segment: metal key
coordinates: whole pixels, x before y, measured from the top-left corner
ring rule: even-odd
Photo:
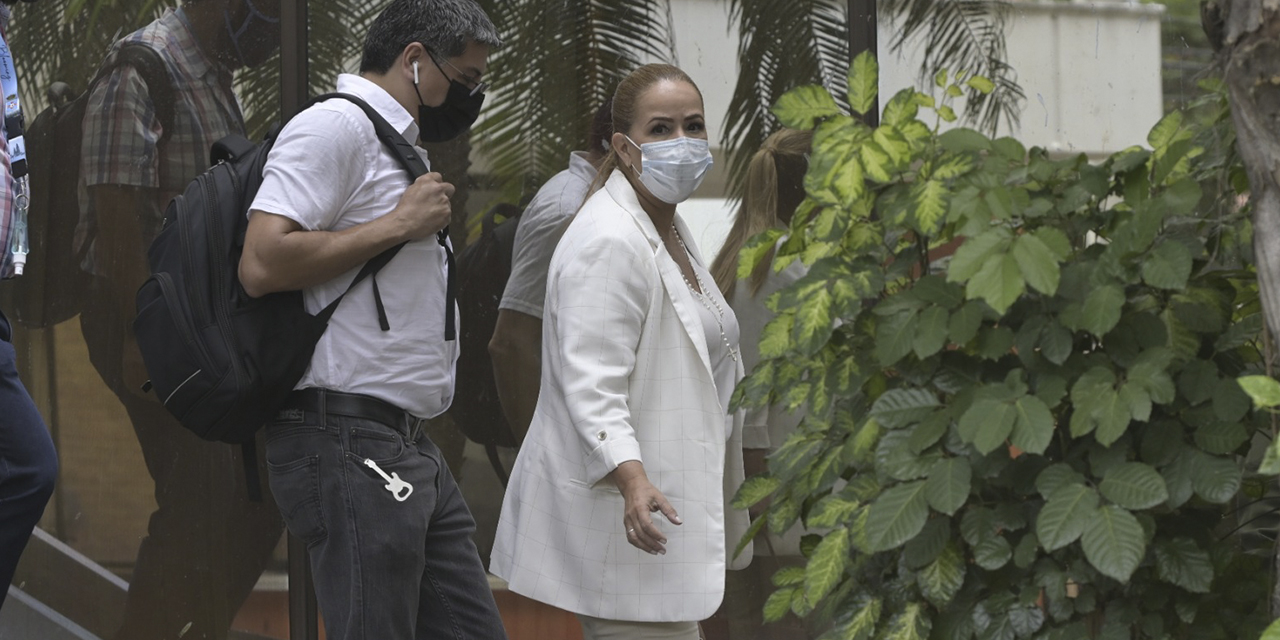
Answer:
[[[397,473],[393,472],[389,477],[372,459],[365,459],[364,464],[373,470],[389,483],[384,488],[391,492],[395,499],[402,502],[406,500],[413,491],[412,485],[400,479]]]

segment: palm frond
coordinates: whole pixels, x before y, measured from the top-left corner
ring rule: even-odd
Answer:
[[[176,5],[176,0],[146,0],[139,2],[124,0],[47,0],[39,3],[23,3],[15,7],[12,27],[9,32],[24,103],[24,111],[33,115],[47,106],[46,91],[53,82],[66,82],[77,92],[84,91],[111,44],[120,37],[152,21],[166,9]]]
[[[967,92],[966,121],[993,135],[1001,121],[1011,127],[1015,125],[1025,96],[1017,82],[1015,70],[1007,64],[1007,53],[1004,35],[1009,6],[1005,0],[884,0],[881,6],[883,11],[894,18],[899,30],[890,45],[896,50],[915,42],[919,36],[924,56],[919,76],[923,80],[942,68],[985,76],[995,84],[995,90],[987,95],[972,89]]]
[[[848,37],[848,6],[844,0],[799,0],[783,3],[772,0],[730,0],[730,17],[738,24],[741,39],[738,52],[739,74],[725,122],[731,192],[738,193],[750,158],[768,135],[780,126],[770,109],[784,93],[796,87],[807,84],[823,84],[841,101],[847,94],[847,71],[851,62]]]
[[[546,179],[566,166],[568,153],[585,147],[592,116],[626,74],[646,59],[669,59],[671,49],[665,0],[489,0],[482,3],[507,41],[490,60],[491,102],[472,135],[473,143],[485,153],[499,191],[498,201],[519,203],[532,194]]]

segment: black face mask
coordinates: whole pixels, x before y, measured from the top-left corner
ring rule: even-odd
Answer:
[[[485,98],[483,93],[472,94],[467,86],[455,80],[450,79],[449,90],[445,100],[441,105],[434,107],[425,104],[415,82],[415,89],[420,101],[418,122],[420,129],[420,139],[424,142],[443,142],[453,139],[469,128],[477,118]]]

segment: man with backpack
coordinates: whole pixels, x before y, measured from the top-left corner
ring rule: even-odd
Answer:
[[[53,492],[58,462],[53,442],[35,405],[18,376],[15,349],[11,342],[11,326],[4,314],[0,312],[0,607],[4,601],[21,555]],[[29,194],[23,193],[25,176],[25,153],[22,149],[22,119],[15,72],[9,45],[10,6],[17,0],[2,0],[0,7],[0,82],[5,95],[6,114],[0,121],[0,271],[0,278],[8,279],[21,274],[21,269],[15,269],[15,258],[25,252],[25,246],[14,247],[13,240],[26,234],[19,221],[26,214],[20,210]]]
[[[376,135],[378,128],[358,103],[331,98],[299,113],[281,131],[266,160],[261,185],[252,204],[239,272],[241,286],[252,297],[301,289],[307,311],[317,315],[334,300],[340,300],[314,350],[310,365],[274,421],[266,425],[266,452],[271,490],[291,532],[307,543],[327,637],[346,640],[406,638],[503,639],[505,633],[472,537],[476,526],[438,449],[422,431],[423,422],[446,411],[452,399],[458,351],[453,259],[447,235],[452,187],[435,172],[413,177]],[[336,91],[358,97],[410,143],[448,140],[471,126],[483,102],[487,51],[501,42],[491,22],[474,0],[392,0],[376,19],[365,39],[359,75],[340,75]],[[371,277],[362,267],[397,246],[400,250]]]
[[[210,145],[229,134],[245,134],[244,118],[231,86],[234,71],[263,63],[278,46],[279,0],[190,0],[114,44],[104,60],[100,79],[92,86],[85,109],[80,175],[89,199],[81,223],[92,278],[80,322],[93,365],[127,411],[154,484],[157,506],[137,554],[122,627],[115,637],[123,639],[224,638],[236,614],[252,590],[278,542],[283,526],[274,503],[250,500],[238,447],[204,442],[184,429],[143,386],[147,379],[132,329],[136,290],[148,278],[147,249],[159,231],[166,204],[209,165]]]

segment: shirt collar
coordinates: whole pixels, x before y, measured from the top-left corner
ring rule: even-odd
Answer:
[[[582,151],[573,151],[570,156],[569,169],[571,174],[588,182],[592,182],[598,172],[597,167],[592,164],[587,158],[587,154]]]
[[[412,144],[416,145],[419,135],[419,127],[410,113],[382,87],[361,76],[353,74],[339,74],[336,89],[338,93],[349,93],[361,98],[365,101]]]
[[[174,46],[166,47],[184,73],[193,78],[202,78],[210,74],[218,75],[222,73],[231,74],[221,64],[214,61],[201,47],[184,12],[181,8],[168,10],[159,20],[174,40]]]

